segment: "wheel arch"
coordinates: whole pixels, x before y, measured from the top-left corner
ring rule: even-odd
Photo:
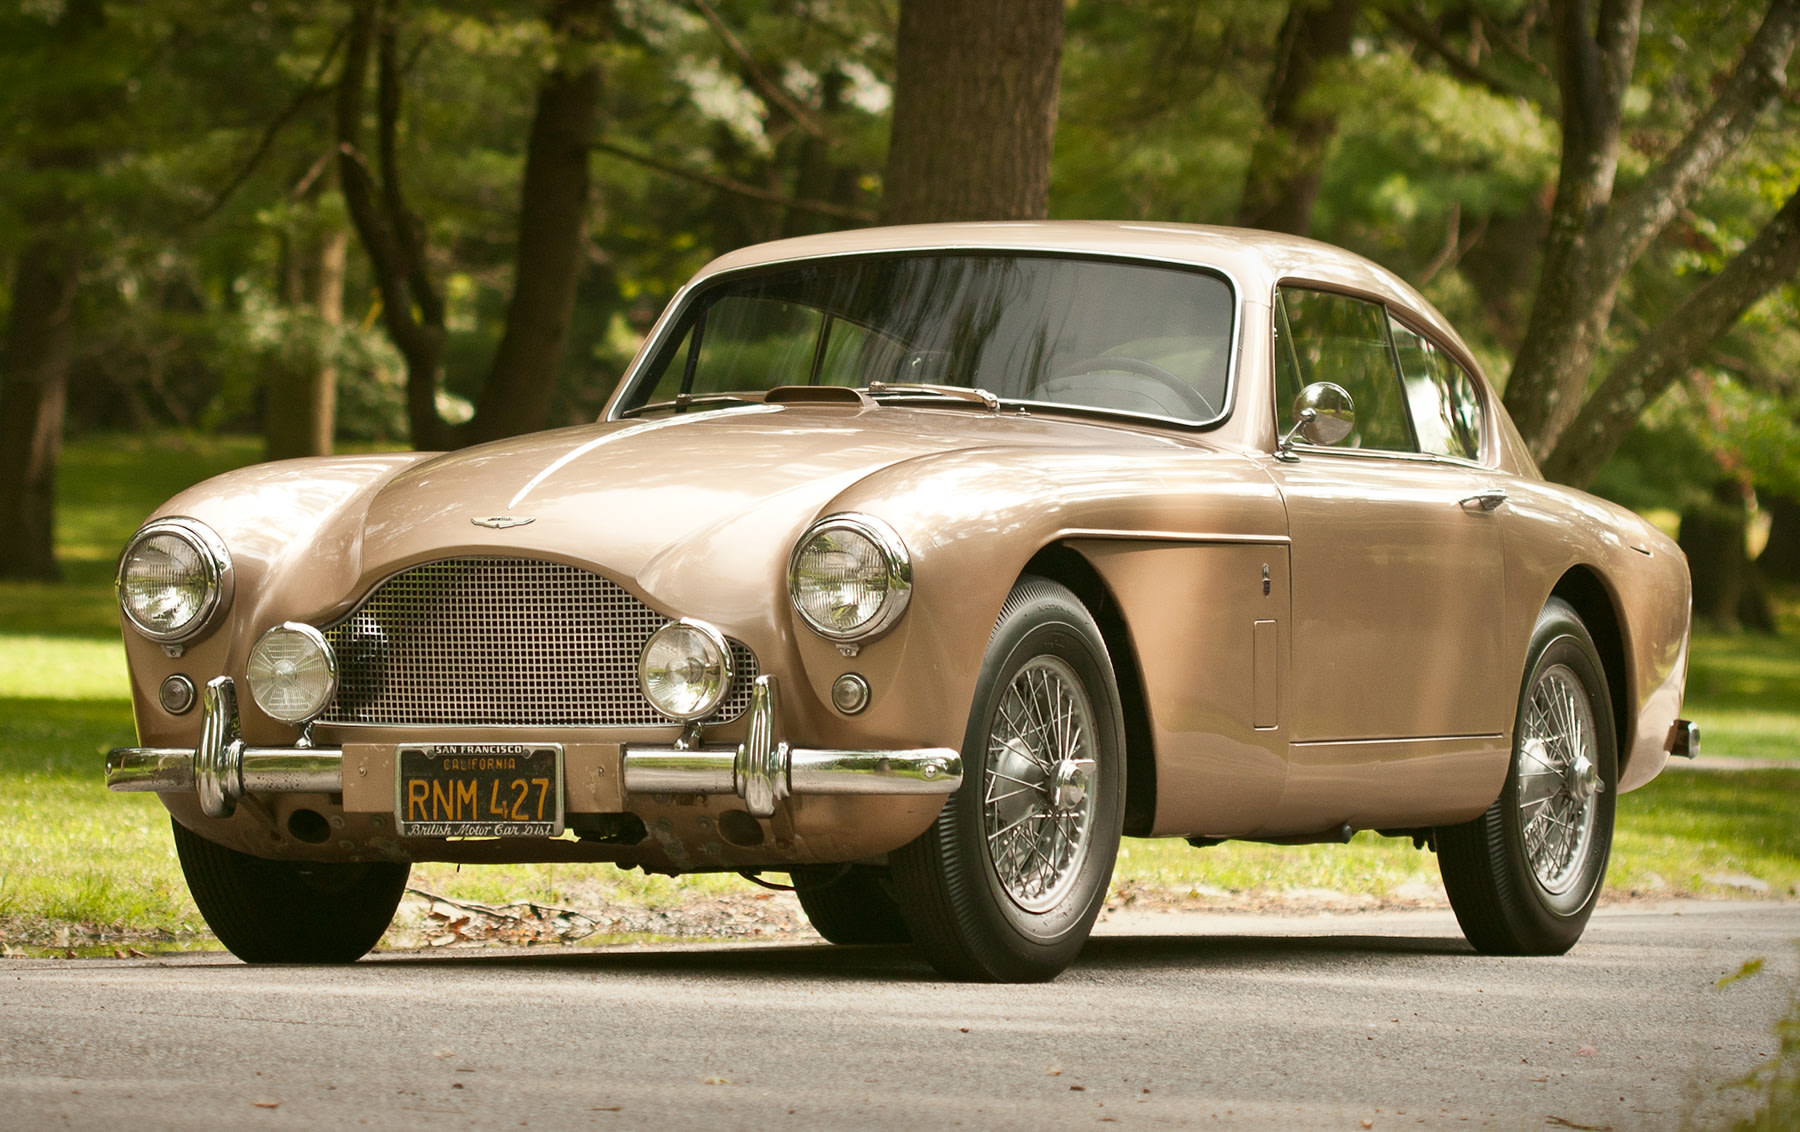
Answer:
[[[1616,599],[1599,574],[1587,566],[1571,567],[1559,580],[1549,596],[1566,601],[1581,618],[1598,652],[1607,681],[1619,760],[1619,773],[1622,778],[1632,747],[1632,721],[1635,715],[1624,635]]]
[[[1063,543],[1053,543],[1040,549],[1026,564],[1022,573],[1043,577],[1069,588],[1094,618],[1108,650],[1120,696],[1126,741],[1126,794],[1123,832],[1129,836],[1145,836],[1152,828],[1156,811],[1156,772],[1154,743],[1133,637],[1122,610],[1097,570],[1077,551]]]

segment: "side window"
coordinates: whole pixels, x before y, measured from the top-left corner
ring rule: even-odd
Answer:
[[[1295,289],[1278,290],[1275,310],[1278,414],[1283,432],[1292,426],[1293,398],[1307,384],[1329,380],[1350,393],[1355,413],[1355,428],[1338,446],[1391,451],[1416,451],[1402,387],[1395,365],[1386,312],[1380,305],[1336,294]]]
[[[1473,460],[1480,458],[1483,418],[1483,408],[1472,377],[1447,353],[1396,321],[1391,328],[1415,431],[1421,451]]]

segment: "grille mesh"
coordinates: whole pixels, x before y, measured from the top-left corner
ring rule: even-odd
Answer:
[[[636,662],[650,635],[668,620],[609,580],[567,565],[522,559],[464,558],[418,566],[386,580],[348,617],[323,631],[339,659],[339,690],[321,722],[402,725],[657,725],[671,722],[649,705],[636,684]],[[755,658],[741,642],[729,641],[737,680],[713,720],[731,720],[746,711],[757,670]]]

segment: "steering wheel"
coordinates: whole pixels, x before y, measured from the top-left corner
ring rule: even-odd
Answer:
[[[1151,379],[1174,393],[1191,412],[1194,420],[1205,421],[1217,415],[1217,411],[1204,396],[1177,375],[1154,363],[1138,358],[1122,355],[1099,355],[1062,368],[1028,392],[1031,397],[1041,391],[1052,392],[1054,386],[1071,378],[1093,374],[1126,373]]]

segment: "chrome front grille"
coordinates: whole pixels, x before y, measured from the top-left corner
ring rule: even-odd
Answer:
[[[339,690],[320,722],[397,725],[659,725],[671,722],[653,709],[636,685],[636,660],[651,634],[668,620],[608,579],[559,563],[507,558],[464,558],[421,565],[387,579],[349,616],[324,631],[339,659]],[[733,720],[747,709],[758,664],[742,643],[730,641],[737,681],[713,720]]]

